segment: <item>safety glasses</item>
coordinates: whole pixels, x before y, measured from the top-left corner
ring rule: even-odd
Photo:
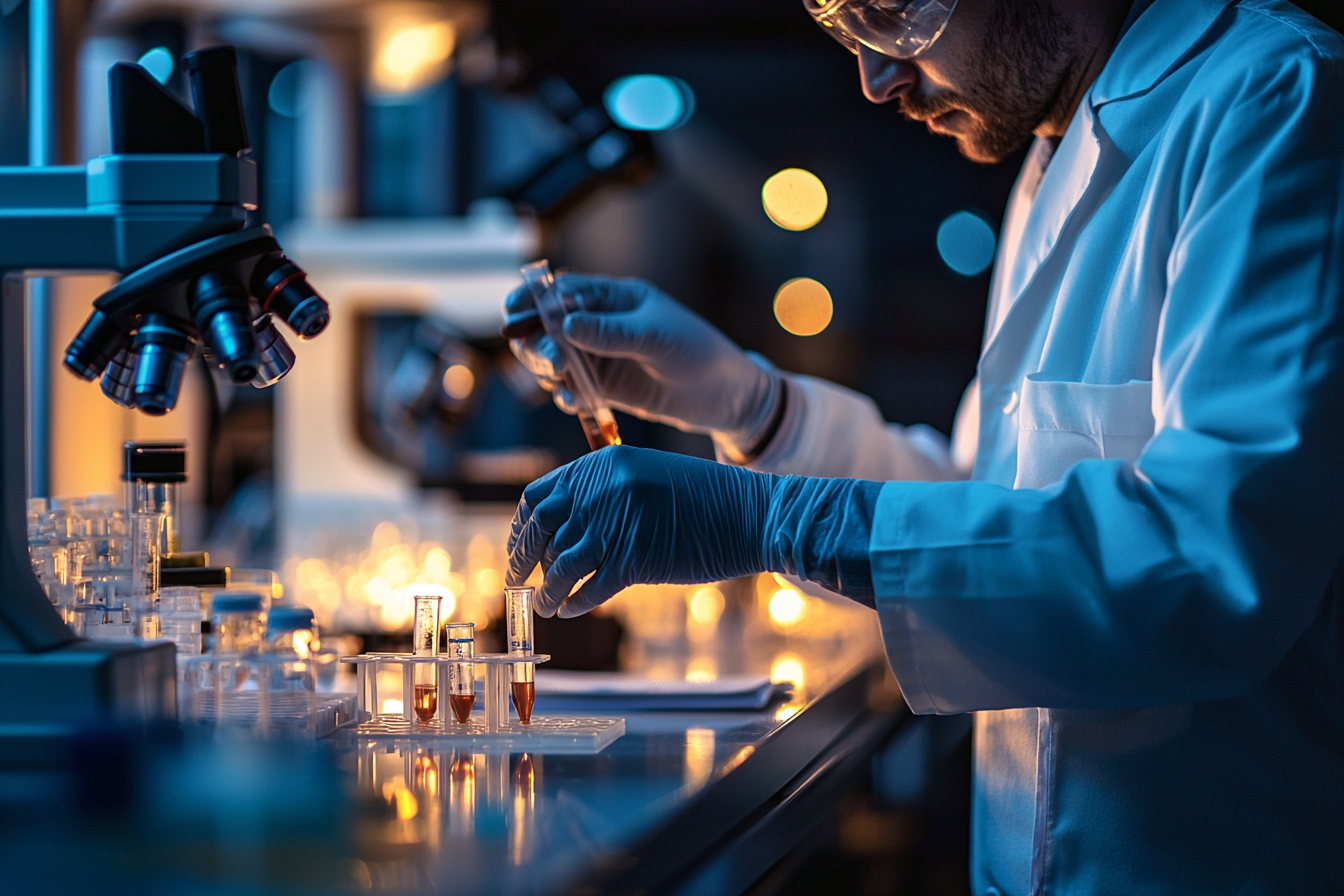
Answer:
[[[924,52],[941,36],[957,4],[957,0],[804,0],[804,4],[812,18],[839,42],[857,54],[860,43],[881,54],[900,59],[910,59]]]

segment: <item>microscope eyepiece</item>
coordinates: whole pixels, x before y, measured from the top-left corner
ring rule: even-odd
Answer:
[[[128,344],[130,337],[100,310],[95,309],[79,332],[69,344],[64,360],[65,367],[85,381],[93,381],[104,371],[110,360]]]
[[[257,262],[252,278],[252,293],[260,300],[263,310],[277,314],[302,339],[310,339],[320,334],[326,327],[330,318],[329,306],[308,284],[304,271],[279,252],[273,252]]]
[[[161,416],[174,408],[182,382],[185,366],[195,346],[188,333],[165,315],[155,313],[145,317],[132,342],[132,349],[139,357],[133,380],[133,398],[135,407],[150,415]]]
[[[294,366],[295,356],[293,351],[272,321],[272,315],[267,313],[252,323],[262,361],[258,373],[251,383],[255,388],[267,388],[282,379]]]
[[[240,281],[231,274],[223,272],[210,272],[200,276],[192,286],[191,307],[197,328],[206,334],[214,353],[228,372],[232,381],[237,384],[248,383],[257,376],[261,361],[248,313],[249,309],[247,291]]]

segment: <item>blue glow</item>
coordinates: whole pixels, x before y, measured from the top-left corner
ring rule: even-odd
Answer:
[[[621,127],[632,130],[656,131],[676,128],[686,123],[694,112],[695,100],[690,87],[679,79],[656,75],[633,75],[617,79],[607,89],[604,96],[604,104],[612,120]]]
[[[297,118],[306,110],[310,96],[304,85],[309,63],[303,60],[299,60],[286,65],[274,76],[268,90],[268,105],[275,113],[288,118]]]
[[[993,262],[996,245],[996,236],[989,224],[972,212],[962,211],[953,214],[943,221],[938,230],[937,245],[940,256],[946,265],[955,272],[964,276],[975,276],[986,270]]]
[[[138,64],[147,70],[152,77],[161,84],[165,84],[173,73],[175,66],[173,55],[167,48],[161,46],[150,49],[137,60]]]

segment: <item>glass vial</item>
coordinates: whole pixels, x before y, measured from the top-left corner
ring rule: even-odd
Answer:
[[[441,597],[436,595],[416,596],[413,635],[413,651],[415,656],[439,656],[439,640]],[[437,667],[432,663],[414,663],[413,667],[413,703],[416,716],[421,723],[429,723],[436,715],[438,708]]]
[[[534,654],[533,623],[534,588],[530,586],[505,588],[506,600],[506,621],[509,655],[528,656]],[[530,724],[532,709],[535,697],[534,663],[514,663],[512,667],[512,696],[515,709],[522,724]]]
[[[186,479],[186,444],[182,442],[126,442],[125,447],[125,479],[127,483],[127,509],[129,513],[156,513],[163,516],[164,523],[160,536],[159,550],[161,554],[174,553],[181,551],[179,487]]]
[[[449,703],[453,716],[458,723],[465,724],[469,719],[473,709],[475,694],[475,679],[474,664],[455,664],[448,667],[449,687]],[[474,623],[449,623],[445,625],[446,639],[446,655],[453,658],[474,658]]]

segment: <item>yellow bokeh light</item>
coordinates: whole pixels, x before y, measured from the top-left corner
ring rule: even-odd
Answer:
[[[483,595],[494,595],[503,591],[503,576],[499,571],[493,568],[486,568],[479,571],[475,577],[476,590]]]
[[[408,821],[416,817],[418,813],[418,801],[411,791],[398,781],[397,783],[385,783],[383,789],[384,799],[395,806],[398,819],[402,821]]]
[[[717,680],[717,664],[712,657],[698,657],[689,662],[685,676],[686,681],[692,683],[710,683]]]
[[[719,589],[712,587],[704,587],[699,589],[692,594],[688,604],[690,617],[696,623],[707,626],[714,625],[719,619],[725,607],[725,597]]]
[[[475,386],[475,377],[468,365],[456,364],[447,368],[444,374],[442,383],[444,391],[449,397],[455,400],[463,400],[470,396]]]
[[[792,589],[781,589],[771,597],[768,606],[768,610],[771,620],[780,626],[787,627],[795,625],[801,621],[806,611],[806,601],[800,593]]]
[[[390,93],[408,93],[427,86],[445,76],[456,41],[454,25],[448,21],[416,21],[406,18],[388,17],[375,29],[373,61],[371,79],[375,89]]]
[[[827,211],[828,197],[824,184],[815,174],[800,168],[787,168],[773,175],[765,182],[762,191],[762,200],[765,211],[772,221],[782,228],[793,231],[807,230],[821,221]]]
[[[799,336],[811,336],[819,334],[827,328],[833,318],[833,302],[830,294],[824,285],[810,278],[796,278],[788,281],[779,288],[774,298],[774,313],[781,326],[791,334]]]
[[[771,682],[776,683],[791,683],[796,690],[801,689],[805,683],[806,678],[804,668],[800,659],[792,653],[783,653],[776,657],[771,668]]]
[[[384,715],[401,715],[404,711],[404,705],[402,700],[394,698],[387,698],[382,701],[382,708],[381,713]]]

